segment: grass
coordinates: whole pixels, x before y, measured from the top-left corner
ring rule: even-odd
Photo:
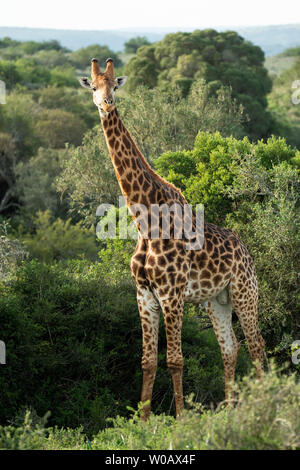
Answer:
[[[187,408],[179,421],[168,415],[152,415],[146,424],[139,419],[140,409],[132,411],[132,416],[129,420],[121,417],[111,420],[108,427],[89,439],[84,433],[83,428],[71,429],[47,428],[40,419],[34,420],[30,411],[26,412],[22,426],[0,426],[0,449],[87,450],[216,450],[224,449],[229,450],[293,450],[300,449],[300,386],[296,373],[287,375],[272,366],[260,381],[251,374],[236,386],[237,398],[235,406],[225,407],[221,403],[216,410],[204,409],[200,403],[195,403],[191,396],[187,400]]]

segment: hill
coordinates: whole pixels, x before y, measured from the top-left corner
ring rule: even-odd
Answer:
[[[7,37],[23,41],[33,40],[36,41],[50,40],[54,39],[59,41],[63,46],[73,50],[96,43],[108,45],[112,50],[117,51],[123,50],[125,42],[129,39],[136,36],[146,36],[149,41],[153,42],[161,40],[167,33],[180,31],[181,27],[175,28],[149,28],[146,30],[140,28],[124,30],[108,30],[103,31],[91,30],[68,30],[12,27],[0,27],[0,38]],[[277,54],[290,47],[294,47],[300,44],[300,24],[292,25],[274,25],[268,26],[246,27],[233,26],[216,28],[218,31],[235,30],[246,39],[261,47],[266,56]]]

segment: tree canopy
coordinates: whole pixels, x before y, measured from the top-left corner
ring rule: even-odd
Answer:
[[[134,90],[138,84],[143,84],[151,88],[157,86],[164,89],[168,88],[171,84],[178,84],[181,88],[184,95],[188,94],[193,82],[201,78],[212,84],[212,94],[223,85],[231,87],[233,95],[245,108],[245,113],[250,117],[246,127],[248,133],[251,138],[263,137],[269,134],[272,121],[266,109],[267,104],[266,95],[271,89],[272,83],[264,66],[264,55],[262,50],[258,47],[245,40],[234,31],[220,32],[210,29],[208,30],[197,30],[191,33],[180,32],[166,35],[164,39],[152,45],[146,45],[139,48],[135,57],[131,59],[124,69],[129,77],[128,86],[130,90]]]
[[[125,42],[124,46],[125,48],[125,52],[130,54],[135,53],[136,53],[138,48],[144,45],[150,45],[150,43],[146,37],[144,36],[139,36],[132,38],[126,42]]]

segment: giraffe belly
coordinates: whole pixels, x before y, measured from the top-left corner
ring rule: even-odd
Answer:
[[[209,299],[220,296],[221,303],[227,303],[227,293],[225,293],[225,289],[228,284],[228,280],[222,282],[216,286],[210,286],[206,284],[204,288],[201,282],[197,280],[189,280],[186,287],[184,298],[185,302],[189,302],[197,304]]]

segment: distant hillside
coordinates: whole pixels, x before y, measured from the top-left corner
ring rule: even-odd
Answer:
[[[0,25],[0,38],[7,37],[21,41],[26,41],[30,40],[37,41],[46,41],[54,39],[59,41],[61,45],[70,49],[74,50],[94,44],[108,45],[112,51],[122,51],[127,40],[141,34],[137,32],[122,31],[70,30],[49,29],[2,27]],[[163,38],[164,33],[150,33],[145,34],[150,42],[158,41]]]
[[[296,24],[292,25],[275,25],[243,28],[241,27],[234,28],[238,33],[255,44],[260,46],[265,53],[266,56],[271,56],[279,53],[290,47],[295,47],[300,45],[300,24]]]
[[[121,30],[101,31],[45,29],[33,28],[0,27],[0,38],[7,37],[22,41],[32,40],[37,41],[56,39],[64,46],[72,50],[87,46],[96,43],[109,46],[109,48],[115,51],[122,51],[127,40],[138,35],[146,36],[150,42],[160,41],[167,33],[179,31],[182,28],[149,28],[146,31],[139,27],[134,30]],[[290,47],[294,47],[300,44],[300,24],[284,25],[249,27],[243,27],[235,26],[215,28],[220,31],[231,30],[235,30],[242,36],[262,48],[266,56],[271,56],[279,53]]]

